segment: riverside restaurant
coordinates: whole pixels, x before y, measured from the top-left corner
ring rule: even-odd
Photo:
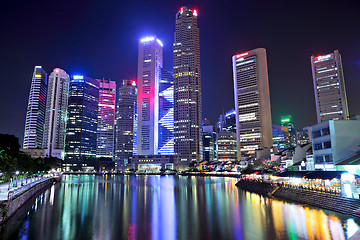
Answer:
[[[256,181],[260,181],[265,182],[284,187],[293,188],[300,188],[305,190],[318,191],[338,195],[343,197],[359,199],[360,189],[360,176],[355,174],[350,173],[345,171],[288,171],[275,175],[268,173],[263,173],[260,171],[251,170],[253,171],[246,172],[242,174],[242,179],[245,180]]]

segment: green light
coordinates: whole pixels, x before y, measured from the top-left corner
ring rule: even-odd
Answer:
[[[281,119],[282,124],[283,123],[290,122],[292,120],[289,118],[283,118],[285,119]]]

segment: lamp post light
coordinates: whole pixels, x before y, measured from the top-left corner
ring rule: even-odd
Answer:
[[[19,171],[17,171],[15,172],[16,176],[16,188],[18,185],[18,179]]]

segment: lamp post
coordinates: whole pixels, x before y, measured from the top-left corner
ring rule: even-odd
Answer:
[[[15,172],[16,176],[16,188],[18,185],[18,179],[19,171],[17,171]]]

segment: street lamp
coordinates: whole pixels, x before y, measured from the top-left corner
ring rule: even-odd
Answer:
[[[15,172],[16,176],[16,187],[18,186],[18,181],[17,180],[18,180],[17,176],[19,175],[19,171],[17,171]]]

